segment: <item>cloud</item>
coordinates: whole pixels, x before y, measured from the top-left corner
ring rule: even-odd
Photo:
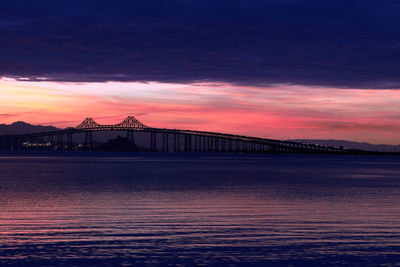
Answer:
[[[366,131],[373,132],[373,131],[381,133],[382,132],[392,132],[400,130],[400,124],[398,124],[391,122],[382,123],[374,121],[367,122],[341,121],[312,121],[312,120],[306,124],[325,131],[331,132],[336,131]]]
[[[400,3],[394,0],[382,1],[307,0],[303,1],[285,0],[255,1],[198,1],[176,0],[169,1],[153,0],[140,1],[112,0],[83,1],[68,0],[50,1],[6,0],[0,2],[0,76],[36,81],[48,80],[53,81],[93,82],[116,81],[153,81],[173,83],[226,82],[243,85],[270,86],[276,84],[288,84],[339,87],[346,88],[400,88],[400,26],[398,22]]]
[[[0,113],[0,118],[5,118],[17,116],[17,114],[5,113],[1,114]]]

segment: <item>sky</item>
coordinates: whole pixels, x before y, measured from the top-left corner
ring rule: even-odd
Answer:
[[[0,6],[0,123],[19,121],[60,127],[75,126],[86,117],[92,117],[100,124],[117,123],[132,114],[145,124],[155,127],[214,131],[280,139],[342,139],[375,143],[400,144],[400,44],[400,1],[312,0],[217,1],[205,0],[88,1],[64,0],[54,1],[2,0]]]

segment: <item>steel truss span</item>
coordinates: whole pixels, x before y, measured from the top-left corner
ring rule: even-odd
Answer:
[[[0,136],[0,149],[7,150],[78,150],[78,145],[73,142],[73,135],[84,133],[85,137],[80,147],[85,150],[94,150],[93,139],[94,132],[115,131],[126,131],[128,141],[134,144],[135,140],[135,135],[139,132],[148,134],[149,151],[171,152],[236,153],[327,153],[356,154],[365,153],[365,151],[347,149],[342,147],[333,147],[304,143],[293,142],[229,134],[213,132],[175,129],[157,128],[150,127],[140,122],[133,116],[129,116],[120,123],[113,125],[105,125],[99,124],[91,118],[87,118],[77,126],[56,131],[16,135],[4,135]]]

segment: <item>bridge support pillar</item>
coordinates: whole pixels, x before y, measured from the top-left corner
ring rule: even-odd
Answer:
[[[7,138],[3,137],[2,139],[0,136],[0,151],[1,149],[5,149],[9,148],[7,146]]]
[[[71,151],[73,150],[72,137],[72,133],[68,133],[67,136],[67,150]]]
[[[248,145],[247,141],[244,141],[243,144],[243,153],[247,153],[248,151]]]
[[[51,136],[48,136],[48,140],[49,144],[48,149],[50,150],[54,150],[54,146],[55,148],[53,140],[54,139],[53,135],[49,135]]]
[[[38,144],[38,150],[44,150],[45,145],[44,142],[45,144],[44,140],[44,136],[39,136],[38,139],[39,139]]]
[[[92,150],[94,149],[93,144],[93,142],[92,131],[88,131],[85,133],[84,148],[88,150]]]
[[[156,142],[156,134],[155,132],[151,132],[150,135],[150,150],[153,152],[157,151]]]
[[[197,152],[199,152],[199,140],[200,140],[199,136],[195,135],[194,137],[195,145],[194,151]]]
[[[163,137],[162,150],[164,152],[169,152],[169,134],[167,133],[163,133]]]
[[[127,133],[127,140],[134,145],[135,145],[134,131],[132,130],[128,130]]]
[[[184,137],[185,141],[184,146],[184,151],[187,152],[191,152],[192,150],[192,145],[191,147],[192,141],[192,135],[188,134],[185,134]]]
[[[228,141],[228,152],[231,153],[233,152],[233,145],[232,144],[233,142],[230,138]]]
[[[56,145],[57,150],[64,150],[63,140],[63,136],[64,135],[60,134],[58,135],[57,136],[57,147]]]
[[[29,148],[27,149],[32,150],[34,149],[33,145],[35,141],[34,137],[29,137]]]
[[[213,152],[212,148],[213,150],[213,137],[210,136],[206,139],[208,139],[207,141],[208,149],[208,153],[212,153]]]
[[[9,144],[9,138],[3,137],[2,140],[2,149],[10,149]]]
[[[17,138],[13,137],[11,139],[11,150],[17,150],[17,148],[15,142],[16,140],[15,139]]]
[[[184,152],[188,152],[188,139],[187,141],[188,138],[186,134],[184,134]]]
[[[39,136],[38,140],[39,138],[38,144],[39,142],[38,150],[44,150],[45,146],[44,136]]]
[[[198,136],[198,152],[202,152],[202,137],[200,136]]]
[[[180,152],[180,135],[175,133],[174,136],[174,152]]]
[[[222,153],[226,153],[226,139],[221,139],[221,149]]]
[[[13,144],[12,145],[13,139],[12,137],[8,137],[7,140],[7,148],[10,150],[12,150]]]
[[[22,146],[22,138],[21,137],[17,137],[16,140],[16,150],[21,150]]]
[[[201,136],[197,136],[199,144],[198,142],[197,146],[198,148],[197,152],[201,152]]]

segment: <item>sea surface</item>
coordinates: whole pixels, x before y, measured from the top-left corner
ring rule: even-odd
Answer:
[[[232,266],[400,266],[400,157],[384,156],[284,155],[244,155],[170,154],[145,153],[139,154],[58,153],[52,154],[8,154],[4,152],[0,154],[0,265],[29,266],[189,266],[193,265]]]

